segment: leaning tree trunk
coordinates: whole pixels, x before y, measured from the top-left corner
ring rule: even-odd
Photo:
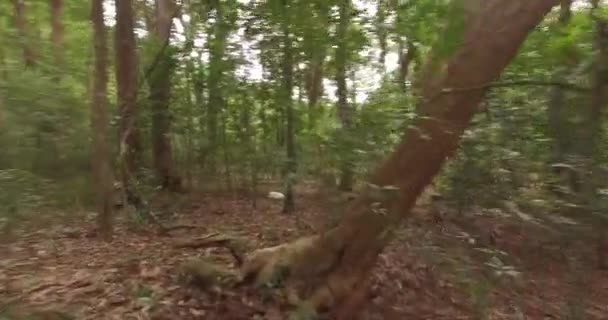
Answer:
[[[376,190],[364,194],[353,203],[338,226],[323,234],[301,239],[289,244],[259,250],[252,253],[243,267],[244,274],[252,278],[254,274],[258,283],[267,281],[276,270],[289,270],[290,279],[300,285],[298,292],[306,298],[300,305],[315,309],[334,306],[345,307],[335,309],[339,319],[351,319],[356,316],[350,308],[357,304],[352,302],[366,290],[367,275],[390,237],[391,229],[399,219],[408,215],[417,198],[438,172],[444,163],[457,149],[461,136],[467,127],[487,89],[484,85],[496,80],[515,55],[529,33],[559,0],[477,0],[467,2],[467,25],[464,32],[462,45],[442,66],[441,71],[422,85],[421,110],[429,117],[420,117],[407,131],[403,140],[396,150],[370,178],[370,184],[386,188],[387,192]]]
[[[152,109],[152,131],[153,161],[156,175],[162,189],[173,191],[179,191],[181,188],[181,180],[175,170],[172,152],[172,146],[170,134],[170,119],[169,108],[171,92],[171,78],[173,71],[173,59],[169,45],[173,14],[173,2],[170,0],[156,0],[156,14],[155,27],[151,35],[152,40],[158,51],[157,56],[150,67],[150,75],[148,80],[150,88],[150,94],[149,98]]]
[[[109,150],[107,139],[108,127],[109,120],[108,115],[108,105],[107,92],[108,74],[107,70],[108,60],[108,53],[103,11],[103,0],[94,0],[92,4],[91,13],[91,17],[94,33],[95,60],[94,67],[94,77],[93,94],[91,106],[92,150],[92,168],[95,187],[98,219],[98,224],[100,235],[107,240],[111,239],[112,231],[112,210],[113,206],[112,201],[113,187],[112,189],[113,175],[110,163]]]

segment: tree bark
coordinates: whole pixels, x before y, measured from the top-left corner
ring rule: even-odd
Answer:
[[[224,60],[227,38],[229,34],[229,26],[226,20],[223,3],[220,1],[214,2],[216,14],[216,19],[211,30],[213,39],[209,41],[209,75],[207,79],[208,94],[207,113],[207,140],[208,145],[206,157],[208,167],[211,174],[215,173],[216,167],[217,150],[219,144],[218,137],[219,133],[218,128],[218,115],[224,108],[225,102],[222,89],[223,73],[225,69]]]
[[[387,40],[388,34],[387,29],[385,25],[386,21],[386,0],[378,0],[377,4],[376,21],[376,28],[380,49],[379,62],[382,74],[384,74],[386,65],[387,44]]]
[[[353,174],[351,156],[352,149],[348,140],[350,135],[350,131],[352,127],[352,109],[348,103],[348,97],[346,80],[347,64],[348,56],[346,38],[347,31],[350,24],[351,4],[351,0],[341,0],[339,6],[339,20],[336,34],[337,46],[335,55],[336,69],[336,75],[337,95],[338,99],[337,106],[338,116],[342,124],[343,142],[343,150],[341,150],[341,174],[339,187],[341,190],[348,191],[352,190],[353,180]]]
[[[559,0],[477,0],[473,2],[475,11],[468,17],[461,47],[446,61],[440,73],[435,75],[422,85],[421,109],[427,117],[420,117],[406,132],[404,138],[393,154],[384,162],[370,178],[371,184],[386,188],[393,187],[396,191],[384,193],[377,190],[364,194],[354,201],[338,226],[321,235],[302,239],[290,244],[256,251],[243,267],[247,274],[261,269],[265,275],[274,267],[290,266],[293,278],[304,278],[307,285],[314,285],[312,290],[303,290],[306,299],[304,304],[316,309],[338,305],[351,305],[349,297],[366,288],[361,285],[390,237],[392,229],[402,217],[407,217],[417,198],[438,172],[445,161],[455,153],[462,135],[485,95],[487,88],[447,93],[443,89],[451,88],[476,87],[496,80],[504,69],[514,57],[529,33]],[[290,253],[288,262],[269,259],[274,256],[273,252]],[[357,312],[338,308],[338,313],[345,319],[355,318]],[[263,261],[274,261],[270,266]]]
[[[287,154],[286,173],[285,177],[286,183],[285,198],[283,208],[283,213],[292,213],[295,208],[295,203],[293,191],[293,186],[295,178],[296,170],[295,136],[293,102],[292,96],[294,84],[293,77],[294,68],[292,43],[290,27],[290,10],[288,0],[282,0],[283,19],[281,28],[283,35],[282,87],[282,95],[286,118],[285,134],[286,156]]]
[[[31,46],[31,42],[30,35],[27,24],[25,0],[13,0],[15,24],[20,40],[23,53],[23,58],[25,66],[29,68],[34,68],[37,64],[37,56],[35,52]]]
[[[565,127],[566,121],[564,111],[566,100],[566,93],[562,88],[556,87],[551,90],[548,108],[548,118],[550,134],[553,139],[553,148],[552,163],[563,163],[566,157],[565,156],[568,151],[568,146],[565,140],[567,127]],[[569,22],[571,15],[571,8],[572,0],[560,0],[560,13],[557,26],[561,31],[566,27]],[[554,81],[560,81],[562,77],[566,75],[569,66],[562,66],[554,76]],[[560,176],[569,176],[572,171],[563,172],[559,169],[556,169],[556,174]],[[570,189],[575,190],[574,185],[570,184]],[[564,177],[564,181],[572,180]]]
[[[401,41],[399,48],[399,64],[398,81],[402,91],[405,92],[407,91],[407,83],[406,83],[411,63],[414,61],[417,53],[417,49],[415,45],[411,40],[407,40],[407,48],[403,48],[403,41]]]
[[[171,125],[169,108],[171,95],[171,78],[173,71],[173,58],[169,44],[173,15],[175,10],[173,1],[169,0],[156,0],[156,17],[154,27],[151,31],[151,39],[159,53],[158,63],[152,67],[148,81],[150,89],[150,94],[149,99],[152,111],[152,131],[153,161],[158,181],[162,189],[176,192],[181,190],[181,180],[177,174],[174,165],[170,132]]]
[[[104,21],[103,0],[93,0],[91,14],[95,52],[93,94],[91,106],[92,151],[92,165],[98,217],[98,227],[101,235],[105,240],[110,240],[112,236],[112,225],[113,205],[112,200],[113,189],[112,185],[113,181],[113,174],[110,163],[109,150],[107,139],[109,121],[108,116],[108,101],[107,94],[108,72],[108,55],[106,31]]]
[[[583,153],[586,163],[585,173],[584,194],[585,203],[590,213],[597,211],[597,174],[598,170],[596,156],[599,151],[598,147],[599,137],[601,138],[604,108],[608,102],[608,23],[597,11],[599,11],[599,0],[593,0],[591,13],[595,23],[595,40],[594,47],[595,51],[594,66],[592,74],[592,89],[585,124],[583,142]],[[598,264],[600,268],[604,269],[608,268],[608,244],[606,238],[606,230],[608,227],[604,217],[597,223],[598,241]]]
[[[134,31],[134,22],[132,0],[121,0],[116,2],[116,15],[115,44],[116,59],[115,68],[117,87],[117,103],[120,115],[119,128],[120,152],[119,158],[122,183],[129,200],[137,202],[133,183],[136,178],[135,174],[141,162],[141,148],[137,123],[137,87],[138,89],[136,47]]]
[[[59,67],[63,65],[64,61],[64,50],[63,46],[64,40],[64,34],[63,25],[61,21],[61,18],[63,10],[63,0],[50,0],[51,24],[51,40],[53,47],[53,54],[56,66]]]
[[[321,38],[319,35],[320,32],[325,32],[330,24],[330,6],[323,5],[316,8],[314,12],[316,18],[317,24],[305,33],[304,38],[304,43],[310,45],[304,45],[304,51],[309,60],[307,69],[305,71],[305,83],[306,95],[308,106],[308,126],[309,130],[313,130],[316,126],[319,111],[318,106],[318,102],[323,94],[323,80],[329,40],[325,34]]]

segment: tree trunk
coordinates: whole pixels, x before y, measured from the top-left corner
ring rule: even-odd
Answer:
[[[338,116],[342,124],[343,148],[341,151],[341,172],[339,188],[344,191],[352,191],[353,177],[351,148],[349,140],[350,132],[352,125],[352,110],[348,103],[348,97],[346,79],[348,53],[346,38],[347,30],[350,23],[351,5],[351,0],[341,0],[339,10],[339,20],[336,33],[337,46],[335,55],[337,95],[338,99],[337,106]]]
[[[172,146],[170,134],[170,116],[169,109],[171,93],[171,78],[173,71],[173,58],[169,44],[172,21],[174,10],[172,0],[156,0],[156,17],[154,30],[150,30],[152,41],[155,45],[158,51],[158,59],[156,64],[149,67],[154,69],[152,69],[148,80],[150,88],[150,94],[149,98],[152,111],[152,133],[153,159],[154,167],[158,181],[162,189],[172,191],[181,191],[181,180],[175,170],[172,152]]]
[[[53,47],[53,54],[56,66],[59,67],[63,65],[64,59],[64,50],[63,46],[64,40],[64,35],[63,26],[61,22],[61,18],[63,9],[63,0],[50,0],[51,22],[51,40]]]
[[[31,41],[27,23],[25,1],[23,0],[12,0],[14,6],[15,24],[20,40],[23,53],[23,58],[25,66],[29,68],[35,67],[37,64],[37,57],[35,52],[31,46]]]
[[[139,131],[137,125],[137,87],[138,89],[136,47],[134,31],[134,21],[132,5],[132,0],[121,0],[116,2],[116,20],[115,41],[116,61],[115,68],[117,87],[117,103],[120,115],[119,129],[120,149],[119,163],[120,167],[122,184],[130,202],[138,202],[133,182],[136,177],[135,173],[141,162],[141,147],[139,139]]]
[[[243,268],[248,275],[263,270],[259,275],[268,275],[273,268],[289,268],[291,278],[302,278],[307,286],[314,285],[312,290],[302,289],[307,299],[303,304],[317,309],[334,305],[352,305],[348,299],[364,288],[361,284],[389,239],[393,227],[397,225],[398,220],[408,215],[417,198],[438,172],[447,158],[451,157],[457,149],[461,136],[475,113],[487,90],[483,85],[495,81],[513,58],[529,33],[559,0],[477,0],[468,2],[474,10],[469,13],[461,47],[444,63],[441,72],[422,85],[421,109],[427,117],[420,117],[406,132],[403,140],[394,152],[370,178],[371,185],[386,187],[386,191],[372,189],[355,200],[338,226],[319,236],[301,239],[293,243],[254,252]],[[343,319],[353,319],[356,315],[355,311],[346,309],[338,310]],[[277,261],[276,255],[290,258]],[[460,88],[450,93],[444,89]],[[394,187],[397,191],[393,193],[389,187]]]
[[[567,135],[565,124],[566,119],[564,115],[566,99],[566,93],[560,88],[555,87],[551,90],[548,108],[548,118],[550,134],[553,139],[553,148],[552,163],[562,163],[566,160],[567,146],[565,139]],[[571,8],[572,0],[561,0],[560,13],[557,26],[561,31],[566,27],[569,22],[571,15]],[[554,81],[559,81],[567,74],[568,66],[562,66],[554,76]],[[570,171],[564,172],[560,169],[555,169],[557,176],[569,176]],[[570,189],[575,190],[574,186],[570,183]],[[567,181],[571,180],[566,178],[560,180]]]
[[[325,36],[319,39],[318,30],[324,31],[328,28],[330,19],[329,6],[323,6],[318,8],[315,14],[318,15],[320,23],[309,32],[305,34],[305,43],[313,43],[309,46],[304,46],[307,56],[309,57],[308,66],[305,72],[305,85],[308,108],[308,126],[309,130],[314,130],[317,122],[319,109],[318,108],[318,102],[323,94],[323,83],[325,64],[327,53],[328,40]]]
[[[92,4],[91,15],[93,30],[95,53],[93,94],[91,106],[92,150],[92,167],[96,196],[96,200],[98,216],[98,227],[101,235],[105,240],[110,240],[112,236],[113,180],[113,173],[110,164],[109,149],[107,139],[108,127],[109,123],[108,112],[107,88],[108,78],[107,68],[108,64],[108,53],[103,10],[103,0],[94,0]]]
[[[414,60],[417,53],[417,49],[415,45],[411,40],[407,40],[407,48],[403,48],[403,41],[400,42],[399,51],[399,64],[398,81],[401,88],[403,92],[407,92],[407,83],[406,83],[409,72],[410,65]]]
[[[595,40],[594,47],[595,51],[594,66],[592,74],[592,88],[586,124],[583,138],[584,156],[586,164],[585,172],[584,195],[585,203],[590,213],[597,211],[597,174],[598,170],[597,165],[596,156],[598,152],[598,143],[601,136],[604,109],[608,101],[607,91],[608,87],[608,22],[599,13],[599,0],[592,0],[592,16],[595,21]],[[608,268],[607,250],[608,246],[606,242],[606,223],[603,218],[597,223],[598,241],[598,262],[600,269]]]
[[[376,28],[380,49],[379,62],[382,74],[384,74],[386,65],[387,44],[387,40],[388,34],[387,29],[385,25],[386,21],[386,0],[378,0],[377,4],[376,21]]]
[[[216,20],[211,31],[213,32],[213,39],[209,41],[209,52],[210,56],[209,60],[208,93],[207,116],[207,140],[208,145],[206,157],[209,170],[211,174],[215,173],[218,144],[218,118],[219,114],[224,108],[225,101],[224,100],[222,87],[223,75],[225,68],[223,60],[225,55],[226,43],[229,32],[229,27],[227,24],[223,5],[221,1],[215,2]]]
[[[283,41],[282,83],[282,94],[285,111],[286,119],[285,141],[287,158],[285,179],[286,183],[285,197],[283,209],[283,213],[292,213],[295,208],[295,203],[293,191],[293,185],[295,181],[296,167],[295,140],[294,116],[292,95],[293,91],[293,58],[292,41],[290,31],[290,10],[288,0],[282,0],[283,19],[282,23]]]

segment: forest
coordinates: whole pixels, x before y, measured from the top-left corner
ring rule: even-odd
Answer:
[[[186,319],[271,320],[359,319],[608,320],[608,52],[608,0],[4,0],[0,2],[0,320]]]

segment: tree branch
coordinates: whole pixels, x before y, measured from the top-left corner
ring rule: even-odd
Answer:
[[[558,87],[562,89],[578,92],[587,92],[592,89],[574,84],[563,82],[554,81],[532,80],[515,80],[513,81],[494,82],[471,87],[463,88],[445,88],[441,90],[441,94],[445,94],[463,92],[485,89],[506,87],[527,86],[554,87]]]

